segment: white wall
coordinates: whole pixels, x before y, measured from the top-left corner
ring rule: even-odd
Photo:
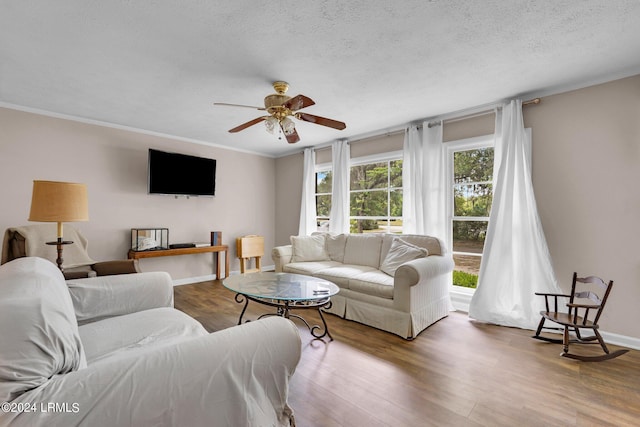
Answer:
[[[247,234],[259,234],[265,236],[265,248],[272,248],[274,243],[275,199],[275,160],[270,158],[124,130],[50,117],[0,107],[0,206],[0,230],[29,223],[28,218],[33,180],[37,179],[86,183],[88,189],[90,222],[73,223],[89,239],[89,254],[96,260],[126,259],[130,243],[130,228],[163,227],[169,228],[170,243],[208,241],[210,231],[223,231],[223,243],[230,245],[231,270],[239,270],[239,264],[235,254],[235,237]],[[148,147],[217,159],[216,198],[191,198],[154,195],[147,195],[147,157]],[[143,271],[167,270],[174,279],[208,276],[216,272],[212,267],[213,254],[200,254],[139,260]],[[269,250],[262,265],[272,265]]]

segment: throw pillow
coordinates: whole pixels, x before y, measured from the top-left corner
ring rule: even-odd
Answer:
[[[330,259],[326,249],[325,236],[323,235],[314,235],[312,236],[291,236],[292,252],[292,262],[326,261]]]
[[[426,249],[410,244],[399,238],[394,238],[388,253],[380,267],[380,270],[393,277],[398,267],[407,262],[416,259],[425,257],[429,254]]]

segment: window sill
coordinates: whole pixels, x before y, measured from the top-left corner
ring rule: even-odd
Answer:
[[[452,286],[450,292],[451,300],[454,307],[457,311],[462,311],[468,313],[470,301],[476,290],[472,288],[468,288],[457,286]]]

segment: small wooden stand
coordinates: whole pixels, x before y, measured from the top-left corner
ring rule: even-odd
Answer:
[[[57,241],[47,242],[45,243],[48,245],[55,245],[57,248],[57,257],[56,261],[57,265],[61,272],[64,272],[63,265],[63,259],[62,255],[63,251],[63,245],[72,244],[75,242],[71,241],[63,241],[61,237],[58,237]]]
[[[261,258],[264,254],[264,236],[249,235],[247,236],[236,238],[236,245],[237,255],[240,260],[241,273],[253,272],[257,272],[261,271]],[[246,263],[248,260],[250,264],[250,258],[255,258],[255,269],[246,269]]]

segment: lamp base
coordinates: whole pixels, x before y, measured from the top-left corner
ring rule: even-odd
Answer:
[[[62,255],[63,249],[63,245],[72,244],[75,242],[71,241],[63,241],[61,237],[60,237],[56,240],[58,241],[46,242],[47,245],[56,245],[57,249],[57,257],[56,261],[57,265],[61,272],[63,272],[63,265],[62,267],[63,261]]]

